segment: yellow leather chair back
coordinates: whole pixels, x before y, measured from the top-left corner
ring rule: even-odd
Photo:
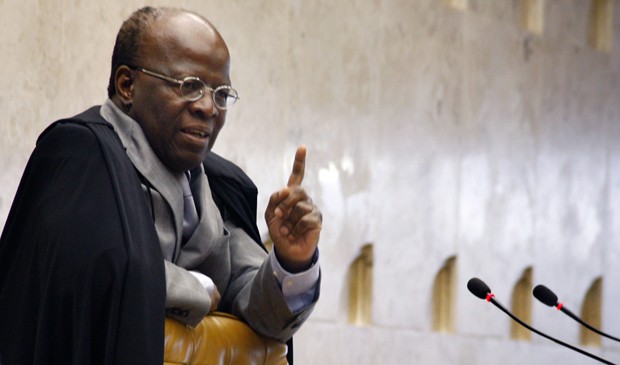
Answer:
[[[226,313],[214,312],[205,317],[195,329],[170,318],[166,318],[165,329],[165,342],[164,365],[174,365],[178,364],[191,365],[287,365],[287,348],[285,344],[273,339],[259,335],[244,323],[235,317]]]

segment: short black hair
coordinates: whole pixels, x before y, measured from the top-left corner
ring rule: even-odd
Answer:
[[[153,23],[160,17],[165,14],[184,13],[194,14],[212,27],[212,24],[203,16],[197,13],[180,8],[168,7],[156,7],[146,6],[133,12],[128,19],[124,21],[117,35],[112,57],[110,77],[108,87],[108,98],[116,94],[115,83],[115,77],[117,69],[123,65],[131,67],[135,67],[139,66],[139,56],[145,39],[148,34]]]
[[[172,12],[185,12],[185,10],[176,8],[147,6],[137,10],[126,20],[122,24],[117,35],[112,57],[111,66],[111,70],[108,87],[108,98],[116,94],[115,83],[115,75],[118,68],[123,65],[134,67],[138,64],[139,56],[145,37],[150,30],[150,27],[158,17],[164,14]]]

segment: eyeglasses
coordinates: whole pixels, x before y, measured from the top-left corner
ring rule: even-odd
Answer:
[[[215,88],[208,87],[200,78],[193,76],[189,76],[182,79],[177,79],[152,71],[140,67],[136,67],[135,70],[139,71],[151,76],[164,80],[178,84],[180,89],[181,94],[187,101],[194,102],[200,99],[206,94],[207,90],[211,91],[214,104],[219,110],[225,110],[237,102],[239,98],[237,91],[229,85],[222,85]]]

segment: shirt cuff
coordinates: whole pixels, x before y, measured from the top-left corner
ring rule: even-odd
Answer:
[[[209,297],[213,298],[213,294],[215,287],[215,285],[211,278],[199,272],[195,271],[189,271],[189,273],[193,275],[196,279],[198,279],[200,283],[207,292],[209,295]]]
[[[289,297],[296,296],[307,293],[311,290],[314,289],[319,279],[320,269],[318,262],[318,247],[311,266],[308,270],[302,272],[293,274],[284,270],[278,261],[275,254],[275,250],[271,250],[270,255],[269,253],[272,269],[273,267],[273,274],[281,286],[284,297]]]

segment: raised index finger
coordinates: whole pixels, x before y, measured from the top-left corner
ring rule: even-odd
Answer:
[[[305,170],[306,148],[303,144],[297,148],[297,150],[295,155],[295,159],[292,170],[288,180],[287,186],[301,185],[304,177]]]

